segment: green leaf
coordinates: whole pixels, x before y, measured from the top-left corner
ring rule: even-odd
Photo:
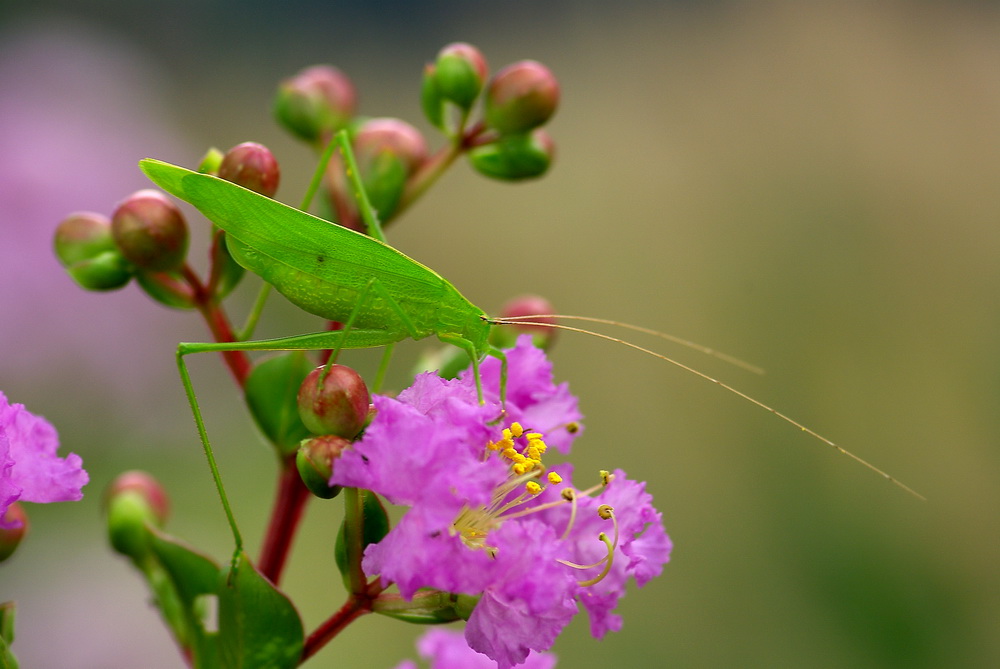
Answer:
[[[202,669],[221,667],[216,633],[206,630],[203,603],[204,595],[215,595],[218,587],[219,566],[211,559],[187,546],[179,540],[156,529],[151,529],[152,537],[150,543],[151,553],[157,564],[148,566],[144,571],[151,587],[156,594],[156,603],[168,625],[181,646],[190,650],[196,666]]]
[[[356,554],[360,556],[368,545],[381,541],[390,530],[390,522],[385,509],[377,494],[368,490],[360,489],[363,520],[361,549]],[[348,555],[346,541],[346,517],[340,526],[337,536],[335,546],[335,561],[342,575],[346,587],[350,590]]]
[[[219,636],[223,665],[228,669],[276,669],[298,666],[304,642],[304,633],[301,621],[291,601],[256,570],[245,554],[241,551],[232,570],[223,570],[219,591]]]
[[[179,309],[194,309],[193,297],[187,289],[183,277],[177,271],[165,272],[141,271],[136,272],[136,281],[145,292],[153,299],[168,307]]]
[[[16,611],[15,602],[9,601],[0,604],[0,669],[18,669],[18,661],[11,651],[10,646],[14,640],[14,623]]]
[[[245,269],[234,260],[228,249],[227,238],[222,231],[218,231],[211,249],[212,267],[211,287],[217,299],[221,300],[229,294],[238,284],[245,274]]]
[[[297,400],[298,389],[313,367],[302,351],[295,351],[273,357],[255,366],[248,377],[245,387],[245,396],[248,406],[257,425],[270,442],[275,445],[281,455],[287,455],[296,452],[301,440],[311,435],[299,416]]]

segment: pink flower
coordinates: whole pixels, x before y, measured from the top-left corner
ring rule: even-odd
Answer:
[[[498,399],[499,362],[491,358],[481,365],[486,404],[478,404],[473,379],[444,380],[432,374],[423,374],[397,398],[375,396],[376,416],[361,439],[336,462],[331,483],[373,490],[393,503],[410,507],[400,521],[381,541],[366,548],[362,565],[366,573],[395,584],[407,600],[423,587],[480,597],[466,625],[465,640],[471,648],[491,658],[502,669],[524,663],[534,652],[548,650],[582,604],[590,614],[592,634],[598,638],[622,625],[614,610],[630,578],[640,587],[660,572],[670,553],[670,541],[644,484],[628,480],[623,472],[594,474],[590,490],[573,489],[568,466],[550,467],[542,462],[549,444],[566,453],[580,430],[577,402],[566,386],[553,384],[550,364],[525,335],[507,355],[509,364],[508,391],[503,424],[495,424],[502,411]]]
[[[42,417],[33,415],[20,404],[9,404],[5,395],[0,391],[0,527],[12,527],[16,525],[5,525],[3,519],[9,506],[17,500],[40,503],[63,501],[76,501],[82,498],[81,488],[89,481],[88,474],[82,468],[82,459],[73,453],[62,459],[56,455],[59,446],[57,434],[53,426]]]
[[[460,632],[447,629],[431,629],[418,640],[417,645],[421,657],[430,660],[430,669],[495,669],[496,663],[487,657],[471,649]],[[549,653],[539,653],[531,652],[521,667],[525,669],[552,669],[556,663],[556,657]],[[396,669],[416,669],[416,664],[411,661],[405,661],[396,667]]]

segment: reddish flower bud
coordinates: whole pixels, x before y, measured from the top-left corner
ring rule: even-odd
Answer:
[[[221,178],[232,182],[268,197],[273,197],[278,187],[280,176],[279,166],[271,151],[261,144],[250,142],[246,142],[238,145],[229,150],[224,156],[219,167],[217,175]]]
[[[334,497],[341,491],[341,486],[329,484],[333,473],[334,462],[345,449],[349,447],[351,442],[342,437],[334,435],[324,435],[304,440],[296,454],[296,465],[302,479],[307,488],[315,495],[323,499],[329,499]]]
[[[0,520],[0,562],[4,561],[10,557],[18,547],[28,530],[29,526],[27,515],[21,503],[15,502],[8,507],[6,512]]]
[[[495,326],[491,331],[490,340],[494,345],[500,348],[510,348],[515,345],[517,337],[521,334],[531,334],[535,345],[543,349],[548,349],[554,341],[558,330],[540,325],[522,325],[512,324]],[[552,314],[554,310],[551,303],[545,298],[534,295],[522,295],[507,302],[500,311],[500,318],[507,318]],[[557,324],[557,319],[551,318],[532,318],[531,322]]]
[[[487,90],[485,111],[486,121],[489,126],[504,134],[522,133],[542,125],[549,120],[557,108],[560,94],[557,81],[549,69],[538,62],[527,60],[512,64],[504,68],[493,77]]]
[[[304,69],[295,76],[282,82],[279,88],[274,108],[275,117],[285,128],[301,139],[310,142],[320,141],[326,135],[334,132],[345,126],[355,114],[356,96],[353,82],[337,68],[325,64]]]
[[[352,440],[361,430],[368,421],[370,397],[366,384],[357,372],[346,366],[334,364],[328,367],[320,367],[310,372],[302,384],[298,394],[298,405],[300,417],[307,428],[316,435],[335,435]]]
[[[425,140],[418,130],[406,122],[392,118],[375,118],[367,121],[360,126],[354,138],[355,151],[361,176],[370,202],[385,222],[392,216],[405,189],[407,180],[426,158],[428,151]]]
[[[184,261],[188,244],[188,229],[180,210],[161,192],[154,190],[142,190],[131,195],[119,204],[112,216],[112,232],[115,241],[125,258],[142,269],[161,271],[179,268]]]
[[[477,48],[467,43],[454,43],[446,46],[439,52],[434,68],[434,77],[442,98],[450,101],[464,109],[469,109],[477,98],[488,76],[488,68],[486,60]]]
[[[388,153],[397,158],[404,164],[408,174],[413,172],[427,157],[428,149],[426,142],[419,130],[405,121],[393,118],[376,118],[365,121],[358,129],[354,138],[354,147],[359,167],[364,173],[366,166],[370,166],[383,154]]]
[[[115,496],[131,492],[137,493],[147,504],[158,527],[164,526],[169,516],[170,510],[170,502],[165,490],[159,482],[147,472],[139,470],[130,470],[121,474],[113,480],[104,493],[105,508]]]
[[[110,544],[117,552],[137,560],[142,559],[150,550],[151,527],[162,527],[169,513],[167,497],[160,484],[148,474],[138,471],[132,471],[121,474],[109,485],[104,496],[104,506],[106,511]]]

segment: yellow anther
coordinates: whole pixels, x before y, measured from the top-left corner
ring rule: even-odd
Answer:
[[[561,493],[561,497],[567,501],[572,501],[575,499],[576,495],[575,491],[571,488],[564,488]]]
[[[556,485],[562,482],[562,479],[557,472],[548,472],[547,478],[550,484]]]
[[[539,440],[543,439],[543,435],[541,433],[531,432],[532,433],[527,433],[525,436],[529,441],[534,440]]]
[[[580,427],[579,423],[574,421],[566,424],[565,428],[569,434],[574,434],[579,431]]]
[[[526,450],[528,459],[529,458],[540,462],[541,458],[541,453],[537,447],[533,446],[529,446]]]
[[[602,519],[606,520],[613,517],[613,513],[614,509],[609,505],[603,504],[598,507],[597,513]]]
[[[503,457],[507,458],[507,459],[516,461],[516,457],[520,455],[515,449],[511,447],[506,447],[502,452]]]
[[[502,431],[502,436],[504,440],[509,440],[513,438],[511,430],[508,428],[504,428]]]
[[[510,431],[515,438],[520,437],[523,433],[523,429],[521,425],[517,422],[513,422],[510,427]]]
[[[527,463],[517,463],[512,466],[512,471],[519,476],[524,474],[528,470]]]
[[[529,481],[525,486],[526,491],[531,495],[535,495],[539,494],[542,490],[541,486],[537,482],[533,481]]]
[[[601,479],[602,485],[609,485],[611,478],[611,473],[605,470],[600,470],[599,474]]]

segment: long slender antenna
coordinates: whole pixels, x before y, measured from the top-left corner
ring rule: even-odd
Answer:
[[[697,343],[663,332],[628,323],[602,318],[571,315],[553,314],[535,314],[537,315],[513,316],[496,319],[491,321],[500,324],[532,324],[524,321],[542,318],[554,318],[566,320],[574,320],[616,326],[626,329],[658,337],[671,342],[717,358],[753,373],[760,375],[765,375],[764,369],[735,357]]]
[[[525,316],[515,318],[499,318],[487,320],[492,324],[515,324],[548,327],[586,334],[599,338],[619,343],[657,358],[676,366],[718,386],[767,411],[864,466],[921,500],[926,501],[925,497],[879,468],[840,446],[834,442],[782,413],[727,384],[717,379],[673,359],[622,339],[600,333],[565,325],[522,320]],[[580,318],[580,320],[592,320],[596,322],[603,322],[599,319]],[[637,330],[642,331],[640,327],[632,327]]]

